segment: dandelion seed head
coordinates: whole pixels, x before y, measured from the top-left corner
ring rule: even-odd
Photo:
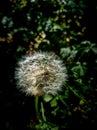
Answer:
[[[16,67],[15,74],[15,78],[17,82],[17,88],[21,89],[20,90],[28,95],[35,95],[33,96],[39,95],[50,94],[54,95],[58,93],[57,92],[62,90],[62,86],[63,86],[67,79],[67,71],[65,65],[64,65],[62,60],[58,59],[55,55],[48,55],[50,54],[43,52],[45,53],[36,53],[32,55],[26,55],[23,57],[21,59],[18,63],[18,67]]]

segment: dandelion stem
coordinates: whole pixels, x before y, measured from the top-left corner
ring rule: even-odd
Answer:
[[[46,121],[46,118],[44,114],[44,109],[42,101],[41,103],[41,108],[43,121]]]
[[[36,96],[35,99],[35,105],[36,115],[39,121],[40,122],[41,122],[40,118],[39,109],[38,111],[39,100],[39,96]]]
[[[39,97],[37,95],[35,98],[35,106],[36,114],[38,114],[38,103]]]

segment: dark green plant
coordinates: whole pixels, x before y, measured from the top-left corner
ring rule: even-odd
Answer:
[[[96,46],[97,39],[96,35],[97,31],[96,27],[97,19],[96,21],[97,13],[97,3],[93,1],[81,0],[31,0],[3,0],[0,4],[0,72],[1,82],[0,86],[1,110],[1,124],[3,124],[4,129],[12,130],[23,129],[39,129],[44,130],[48,129],[55,130],[60,130],[66,128],[92,128],[97,127],[96,123],[97,117],[97,111],[96,113],[97,105],[97,93],[97,44]],[[25,54],[32,54],[37,51],[41,51],[52,52],[58,55],[62,59],[66,66],[68,71],[68,75],[69,75],[67,84],[63,86],[64,90],[56,96],[46,95],[38,99],[37,97],[32,97],[30,98],[18,92],[16,88],[16,84],[14,80],[14,69],[21,56]]]

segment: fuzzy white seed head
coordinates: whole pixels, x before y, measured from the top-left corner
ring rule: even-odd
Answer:
[[[67,71],[65,66],[62,62],[62,61],[56,58],[56,56],[52,55],[47,54],[49,53],[36,53],[33,55],[27,55],[21,58],[21,59],[18,63],[18,67],[16,67],[15,76],[16,81],[17,79],[17,86],[21,91],[26,93],[28,95],[35,95],[33,96],[39,95],[50,94],[55,95],[57,92],[62,90],[62,86],[63,86],[67,79]]]

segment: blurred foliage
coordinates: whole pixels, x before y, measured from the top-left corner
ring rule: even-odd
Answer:
[[[31,129],[40,130],[60,130],[66,128],[92,128],[97,127],[96,123],[97,119],[97,83],[97,44],[96,46],[97,38],[97,25],[96,27],[97,19],[97,2],[84,0],[20,0],[4,0],[0,2],[0,79],[0,104],[1,102],[0,111],[0,121],[4,129],[11,130],[23,129],[24,130],[33,130]],[[18,61],[22,55],[36,52],[37,51],[43,51],[52,52],[59,56],[64,62],[67,68],[68,72],[68,80],[66,86],[65,84],[61,93],[54,97],[50,95],[46,95],[39,98],[39,103],[38,110],[40,114],[40,118],[39,119],[35,113],[35,97],[27,97],[16,89],[16,85],[14,79],[14,70],[16,65]]]

